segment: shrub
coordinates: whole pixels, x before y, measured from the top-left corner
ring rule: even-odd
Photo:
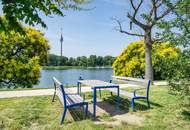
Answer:
[[[179,58],[173,63],[175,66],[176,67],[172,69],[172,71],[167,78],[168,78],[169,82],[171,87],[170,87],[172,91],[176,92],[184,99],[182,104],[186,105],[187,106],[190,108],[190,50],[188,49],[189,50],[184,50]]]
[[[42,33],[31,28],[26,28],[24,29],[26,33],[27,34],[22,34],[18,32],[12,31],[8,32],[0,32],[0,83],[0,87],[32,87],[33,84],[37,84],[40,76],[40,63],[44,62],[44,59],[46,59],[49,48],[48,41],[44,38]]]

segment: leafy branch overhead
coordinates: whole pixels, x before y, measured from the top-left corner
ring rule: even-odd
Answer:
[[[53,15],[64,16],[63,10],[73,9],[76,10],[81,10],[82,8],[80,5],[83,3],[88,2],[85,0],[2,0],[2,6],[3,6],[2,10],[7,20],[12,22],[15,24],[11,24],[16,27],[17,26],[19,21],[23,21],[23,22],[32,26],[39,24],[43,27],[47,27],[46,23],[43,21],[42,16],[43,15],[47,16],[52,17]],[[2,27],[3,25],[1,21],[0,22],[0,26]]]

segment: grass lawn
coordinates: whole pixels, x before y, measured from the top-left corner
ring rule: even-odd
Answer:
[[[151,109],[147,109],[145,101],[137,101],[137,111],[133,112],[129,109],[128,113],[137,115],[138,116],[146,118],[142,124],[143,125],[128,124],[124,123],[120,125],[116,126],[98,125],[93,123],[90,117],[87,119],[77,121],[73,121],[67,118],[64,125],[59,125],[60,118],[60,114],[61,114],[63,110],[62,106],[58,100],[52,104],[50,96],[38,97],[13,98],[7,99],[0,99],[0,130],[21,130],[19,129],[28,130],[28,129],[35,130],[61,130],[59,129],[68,130],[107,130],[111,129],[116,130],[162,130],[166,129],[173,130],[190,130],[190,109],[186,110],[186,111],[182,108],[180,103],[181,99],[175,95],[169,93],[167,88],[162,87],[152,87],[150,95],[151,95]],[[122,101],[120,108],[126,110],[130,106],[129,102],[124,98]],[[110,102],[112,106],[112,99],[107,95],[110,93],[104,92],[104,98],[106,102]],[[110,116],[104,115],[105,120],[109,120],[112,121]],[[91,98],[90,93],[85,97]],[[81,118],[81,115],[78,116]]]

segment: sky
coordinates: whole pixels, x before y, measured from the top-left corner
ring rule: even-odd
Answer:
[[[139,40],[139,38],[122,34],[115,30],[114,27],[118,25],[111,19],[112,17],[121,18],[126,17],[127,7],[127,3],[123,0],[93,0],[92,2],[84,7],[87,8],[89,7],[94,9],[87,11],[74,11],[70,10],[65,12],[66,16],[64,17],[60,17],[56,16],[52,18],[47,17],[43,17],[43,19],[47,25],[49,29],[40,29],[45,33],[45,37],[49,40],[51,48],[50,53],[60,55],[60,43],[61,27],[64,40],[63,45],[63,55],[68,57],[87,56],[93,54],[102,56],[109,55],[115,56],[119,55],[126,46],[131,42],[135,40]],[[127,26],[126,29],[130,29]]]
[[[60,55],[60,43],[61,27],[64,40],[63,45],[63,55],[68,57],[87,56],[94,54],[100,56],[104,56],[109,55],[114,56],[118,56],[127,45],[131,42],[136,40],[140,40],[140,38],[122,34],[113,28],[118,25],[110,18],[115,18],[122,19],[126,18],[127,11],[129,8],[129,4],[127,4],[126,0],[92,0],[92,2],[84,6],[84,8],[94,8],[87,11],[75,11],[71,10],[67,11],[64,11],[66,15],[65,17],[55,16],[53,18],[42,16],[43,21],[44,20],[48,27],[47,29],[44,29],[39,26],[35,27],[42,31],[45,35],[49,42],[51,48],[49,53]],[[129,31],[129,24],[125,23],[125,29]]]

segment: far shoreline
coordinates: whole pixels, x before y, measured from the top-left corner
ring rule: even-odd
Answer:
[[[92,67],[88,66],[90,67],[80,66],[42,66],[42,70],[58,70],[73,69],[112,69],[112,67],[110,66],[96,66],[94,67],[90,66]]]

